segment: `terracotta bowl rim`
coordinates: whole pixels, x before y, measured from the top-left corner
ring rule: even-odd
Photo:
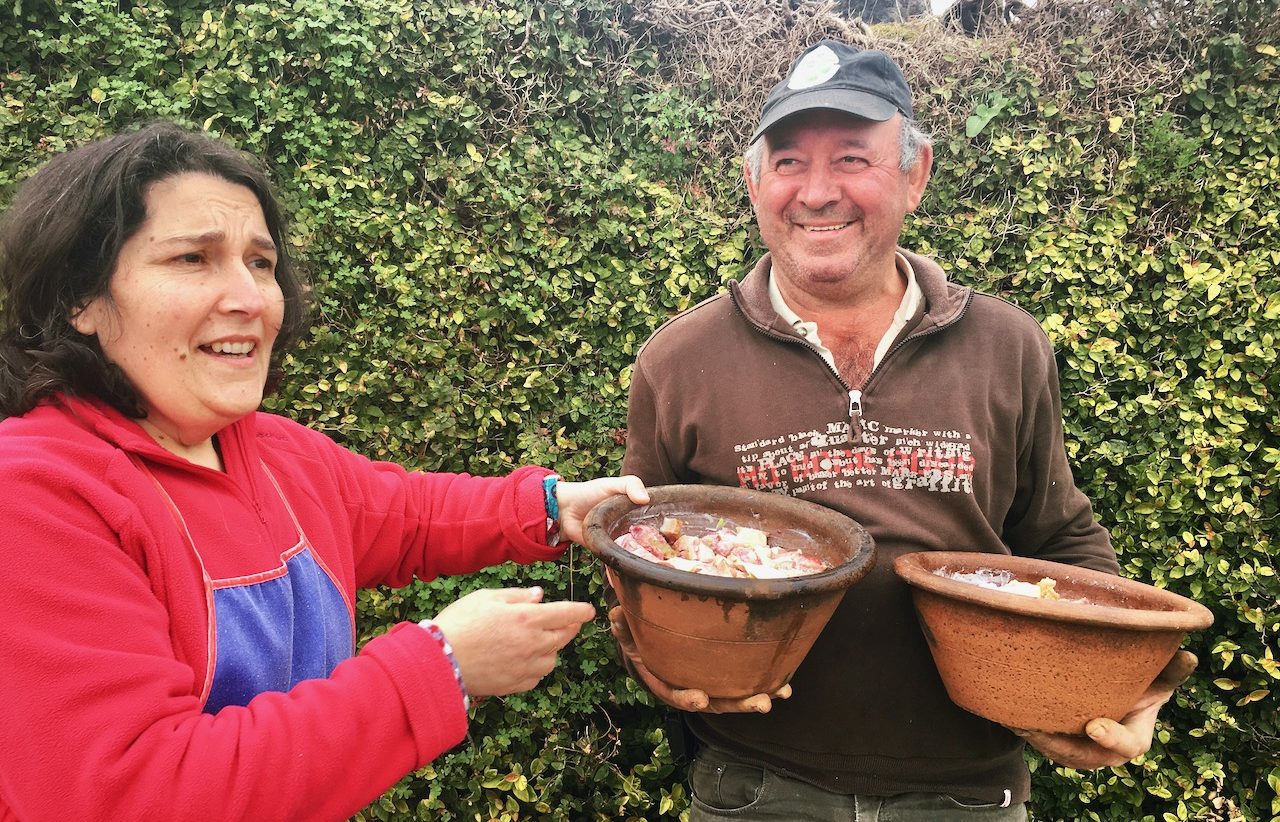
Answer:
[[[865,576],[874,564],[876,552],[872,537],[859,523],[835,510],[804,500],[780,494],[728,486],[675,484],[649,487],[650,505],[668,503],[693,490],[716,497],[732,497],[759,509],[784,509],[827,525],[827,532],[848,531],[858,544],[853,556],[840,565],[819,573],[782,579],[740,579],[682,571],[632,555],[616,543],[602,523],[607,518],[615,520],[640,507],[624,496],[611,497],[593,508],[586,518],[584,542],[589,550],[621,575],[665,589],[735,601],[773,600],[841,592]]]
[[[1000,611],[1064,622],[1141,631],[1192,631],[1208,627],[1213,621],[1212,612],[1203,605],[1179,594],[1138,581],[1096,570],[1043,559],[977,551],[917,551],[898,556],[893,563],[894,572],[909,585],[949,598],[987,607]],[[1039,599],[986,588],[935,574],[934,570],[948,565],[969,568],[1007,569],[1040,576],[1071,578],[1086,583],[1098,583],[1112,589],[1158,600],[1173,610],[1157,610]]]

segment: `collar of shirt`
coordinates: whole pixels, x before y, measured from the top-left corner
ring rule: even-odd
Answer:
[[[878,366],[883,357],[904,326],[916,312],[923,296],[910,263],[902,254],[896,253],[895,257],[898,269],[906,280],[906,288],[903,297],[890,325],[881,339],[875,351],[872,368]],[[816,323],[802,320],[783,299],[771,268],[768,289],[771,305],[780,318],[789,323],[797,333],[813,345],[834,370],[835,366],[833,354],[821,341]]]

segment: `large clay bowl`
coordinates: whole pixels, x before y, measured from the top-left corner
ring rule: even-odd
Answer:
[[[672,485],[649,488],[651,503],[638,507],[622,496],[611,497],[591,511],[586,520],[585,545],[603,561],[645,666],[659,678],[679,688],[698,688],[715,697],[740,697],[775,691],[790,679],[850,586],[867,574],[874,560],[873,540],[858,523],[826,507],[778,494],[718,486]],[[681,571],[629,554],[614,541],[634,523],[659,523],[664,516],[678,516],[690,526],[714,527],[717,520],[766,531],[772,544],[801,549],[834,565],[830,570],[806,576],[771,580],[737,579]]]
[[[1213,616],[1207,608],[1184,597],[1137,581],[1056,562],[996,554],[969,552],[914,552],[897,557],[893,570],[911,586],[915,608],[939,673],[952,700],[962,708],[1011,728],[1082,734],[1086,723],[1097,717],[1122,718],[1174,655],[1187,632],[1210,626]],[[937,571],[971,573],[982,569],[1010,571],[1018,581],[1036,583],[1047,576],[1055,580],[1060,600],[1039,599],[992,589],[940,575]]]

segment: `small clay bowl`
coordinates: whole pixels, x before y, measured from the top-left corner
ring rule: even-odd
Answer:
[[[645,666],[659,678],[679,688],[697,688],[714,697],[742,697],[775,691],[791,678],[848,589],[870,570],[875,556],[873,540],[857,522],[823,506],[782,495],[723,486],[673,485],[649,487],[650,504],[638,507],[623,496],[614,496],[594,508],[586,518],[585,547],[602,560]],[[771,544],[800,549],[834,566],[817,574],[781,579],[739,579],[682,571],[637,557],[620,547],[615,540],[637,522],[658,525],[666,516],[681,517],[688,527],[713,527],[722,518],[727,525],[764,529]]]
[[[968,711],[1014,729],[1083,734],[1085,724],[1096,717],[1123,718],[1174,655],[1187,632],[1208,627],[1214,618],[1207,608],[1180,595],[1119,576],[1051,561],[989,553],[929,551],[903,554],[894,561],[895,573],[911,586],[914,605],[937,668],[952,701]],[[1047,577],[1055,580],[1059,600],[1040,599],[988,588],[936,573],[971,573],[984,569],[1011,572],[1015,580],[1034,584]]]

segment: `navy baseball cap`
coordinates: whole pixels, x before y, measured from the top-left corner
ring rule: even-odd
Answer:
[[[800,112],[816,109],[830,109],[845,112],[864,119],[883,121],[900,112],[907,119],[914,118],[910,89],[900,69],[887,54],[879,50],[859,49],[838,41],[824,40],[808,48],[792,65],[786,77],[771,90],[761,112],[761,117],[749,143],[754,143],[769,129],[780,121]]]

